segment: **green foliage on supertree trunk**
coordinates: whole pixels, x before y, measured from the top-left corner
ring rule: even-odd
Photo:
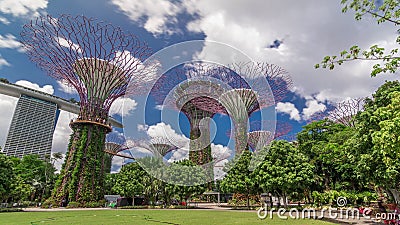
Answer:
[[[73,133],[71,136],[66,159],[63,165],[59,179],[57,182],[52,196],[56,204],[60,205],[63,200],[70,202],[77,202],[83,206],[88,202],[100,201],[103,197],[104,176],[106,171],[105,164],[106,154],[103,150],[105,141],[106,131],[104,127],[91,124],[76,124],[73,128]]]

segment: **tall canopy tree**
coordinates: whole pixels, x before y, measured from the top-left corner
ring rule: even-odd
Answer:
[[[308,188],[313,183],[313,174],[314,166],[309,161],[308,157],[302,153],[292,144],[283,140],[273,141],[266,156],[266,157],[259,167],[254,171],[256,175],[256,179],[265,193],[266,192],[277,193],[285,199],[290,193],[302,191]],[[286,201],[284,201],[285,205],[286,208]]]
[[[10,158],[5,155],[1,153],[0,154],[0,201],[4,201],[7,200],[10,195],[12,188],[13,182],[14,184],[15,174],[13,168],[13,164]]]
[[[247,207],[250,208],[250,202],[249,198],[251,194],[255,194],[259,192],[259,188],[258,184],[256,180],[254,171],[249,171],[249,166],[251,161],[252,153],[247,149],[242,152],[242,154],[238,156],[233,160],[228,163],[224,169],[227,174],[221,182],[220,187],[223,192],[228,193],[240,193],[245,195],[247,200]]]

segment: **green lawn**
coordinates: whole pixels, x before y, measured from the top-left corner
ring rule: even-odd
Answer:
[[[15,224],[22,225],[26,224],[30,225],[49,224],[79,224],[88,225],[93,224],[97,225],[102,224],[132,224],[145,225],[168,224],[172,225],[177,224],[184,224],[191,225],[202,224],[209,225],[214,224],[218,225],[225,224],[265,224],[270,224],[281,225],[285,224],[302,225],[308,224],[313,225],[326,225],[333,224],[323,221],[302,219],[296,220],[282,220],[277,218],[261,220],[257,216],[257,212],[225,211],[193,210],[89,210],[83,211],[65,211],[43,212],[24,212],[0,213],[0,224],[10,225]]]

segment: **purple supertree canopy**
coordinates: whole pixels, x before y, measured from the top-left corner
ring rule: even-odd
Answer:
[[[269,145],[270,142],[274,139],[273,134],[272,132],[268,131],[253,131],[248,133],[248,144],[254,152],[260,150]]]
[[[355,125],[354,117],[358,112],[363,110],[364,102],[364,98],[355,98],[357,99],[352,99],[338,103],[336,105],[334,109],[335,110],[330,111],[328,115],[326,116],[332,121],[345,125],[345,126],[354,127]]]
[[[290,132],[293,128],[291,124],[287,122],[279,120],[266,120],[262,121],[252,121],[250,124],[250,130],[251,132],[256,131],[268,131],[274,134],[273,139],[277,139],[286,135]]]
[[[137,147],[146,149],[147,150],[152,153],[152,154],[157,156],[158,154],[162,156],[163,157],[168,153],[179,148],[179,147],[172,144],[170,140],[168,138],[162,137],[152,137],[149,141],[139,140],[132,142],[129,148],[133,148]]]
[[[85,120],[96,119],[107,120],[108,112],[114,100],[124,95],[129,82],[133,80],[145,81],[150,78],[147,74],[151,71],[142,63],[151,53],[149,47],[143,43],[134,35],[125,33],[119,28],[106,23],[82,16],[73,17],[68,15],[63,15],[58,18],[47,16],[40,17],[23,27],[22,35],[22,43],[30,58],[34,62],[41,68],[47,71],[49,75],[75,88],[80,96],[81,113],[80,118]]]
[[[293,83],[291,78],[287,71],[277,65],[261,62],[253,63],[255,62],[246,62],[240,63],[232,64],[228,66],[230,73],[235,73],[241,77],[245,78],[246,82],[244,83],[241,81],[236,82],[232,82],[232,87],[236,89],[251,89],[256,92],[257,92],[258,96],[259,105],[261,108],[270,106],[275,105],[275,103],[283,100],[286,96],[286,95],[292,87]],[[263,82],[264,79],[268,82],[269,88],[265,87],[265,82]],[[225,77],[224,80],[230,80]],[[231,75],[230,77],[236,77]],[[228,74],[228,72],[224,74]]]

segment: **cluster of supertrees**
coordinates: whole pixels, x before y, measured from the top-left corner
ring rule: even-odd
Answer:
[[[239,154],[250,145],[253,150],[256,150],[255,142],[260,138],[267,141],[262,145],[264,146],[277,136],[274,136],[275,127],[259,126],[265,129],[247,134],[249,117],[255,112],[274,105],[276,101],[281,101],[290,89],[292,84],[290,77],[287,72],[278,66],[266,63],[247,62],[225,66],[196,63],[175,68],[162,75],[155,85],[151,92],[155,98],[157,103],[169,107],[174,108],[184,113],[187,117],[190,123],[190,136],[189,159],[198,165],[203,165],[211,162],[211,156],[209,122],[212,117],[217,114],[222,114],[229,115],[233,123],[234,129],[233,135],[235,142],[235,154]],[[279,130],[277,134],[280,136],[289,131],[289,126],[278,126],[284,130]],[[258,87],[266,83],[270,84],[270,88],[265,91],[256,91],[266,87]]]
[[[32,61],[54,78],[75,88],[80,98],[80,112],[77,118],[70,123],[73,132],[70,138],[66,158],[52,196],[56,204],[72,201],[84,204],[103,199],[104,174],[110,170],[112,156],[121,156],[120,152],[132,147],[111,141],[106,142],[106,134],[112,131],[108,123],[109,110],[113,102],[128,93],[133,94],[141,89],[127,90],[128,85],[133,82],[140,84],[151,79],[152,66],[142,64],[151,53],[149,47],[140,41],[133,35],[125,33],[119,28],[106,23],[80,16],[74,17],[63,15],[57,18],[46,16],[41,17],[24,26],[21,34],[23,46]],[[230,116],[234,127],[235,153],[239,154],[249,146],[254,150],[262,148],[275,138],[274,129],[248,132],[249,117],[255,112],[271,106],[283,99],[293,83],[287,72],[278,66],[266,63],[247,62],[225,66],[196,63],[175,68],[163,74],[156,82],[151,92],[158,104],[174,108],[185,114],[190,123],[189,159],[199,166],[213,163],[210,144],[210,119],[217,114],[225,114]],[[178,148],[173,140],[162,138],[153,138],[149,143],[141,144],[154,153],[163,156]],[[259,86],[266,83],[271,87],[264,91],[265,87]]]

